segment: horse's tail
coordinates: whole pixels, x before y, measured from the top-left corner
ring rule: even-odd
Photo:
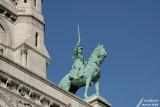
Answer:
[[[67,91],[71,90],[70,89],[71,83],[69,77],[70,73],[68,74],[60,81],[59,86]]]

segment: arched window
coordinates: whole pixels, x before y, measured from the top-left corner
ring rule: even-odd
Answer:
[[[24,0],[24,3],[27,3],[27,0]]]
[[[37,48],[38,44],[38,33],[36,31],[35,40],[35,45]]]
[[[34,0],[34,6],[36,6],[36,0]]]

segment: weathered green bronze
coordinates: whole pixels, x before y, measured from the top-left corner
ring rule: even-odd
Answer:
[[[96,94],[99,95],[99,80],[101,73],[100,64],[102,64],[107,55],[107,54],[103,46],[104,45],[98,45],[93,52],[90,58],[85,62],[83,57],[82,54],[82,49],[83,48],[79,47],[80,43],[80,38],[79,29],[78,27],[78,32],[79,40],[74,51],[72,58],[75,58],[75,61],[73,65],[72,64],[72,69],[69,74],[68,74],[60,81],[59,86],[68,91],[74,94],[76,94],[77,90],[81,87],[86,86],[85,89],[85,93],[84,95],[85,99],[88,98],[87,94],[89,87],[91,84],[91,82],[94,82],[96,90]]]

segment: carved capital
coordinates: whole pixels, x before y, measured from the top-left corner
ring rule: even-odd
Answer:
[[[26,54],[27,55],[28,54],[28,50],[21,50],[21,55]]]

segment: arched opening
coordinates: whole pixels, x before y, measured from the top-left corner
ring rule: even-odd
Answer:
[[[36,0],[34,0],[34,5],[36,8]]]
[[[35,46],[38,47],[38,33],[36,31],[35,38]]]
[[[27,0],[24,0],[24,3],[27,3]]]

